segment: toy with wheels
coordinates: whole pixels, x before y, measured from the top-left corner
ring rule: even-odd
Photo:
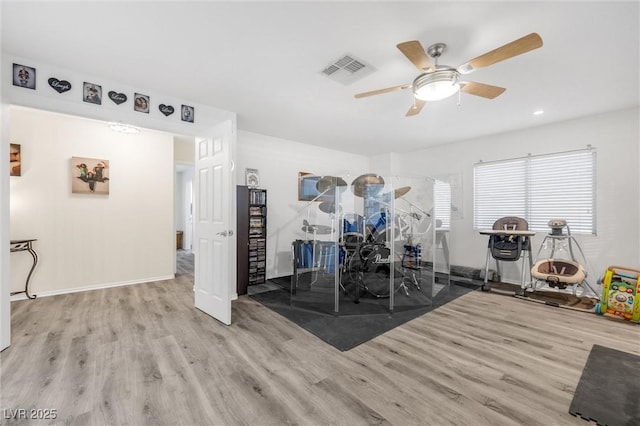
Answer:
[[[616,266],[609,266],[606,271],[603,278],[601,279],[603,287],[603,294],[601,302],[596,304],[595,311],[598,314],[608,314],[617,316],[636,323],[640,322],[640,270]]]

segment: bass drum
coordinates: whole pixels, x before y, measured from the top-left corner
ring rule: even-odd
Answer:
[[[351,257],[348,268],[349,274],[352,280],[356,281],[360,278],[365,291],[374,296],[380,298],[389,297],[390,291],[390,250],[381,244],[364,243],[361,247],[359,253]]]
[[[403,220],[399,215],[393,223],[387,223],[386,212],[381,212],[373,215],[367,219],[366,224],[367,241],[376,244],[385,244],[385,242],[395,239],[402,238],[403,230],[405,228],[400,228],[399,225],[403,225]],[[392,227],[393,229],[394,238],[392,238]]]

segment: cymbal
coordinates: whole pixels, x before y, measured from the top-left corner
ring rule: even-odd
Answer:
[[[365,174],[356,178],[352,183],[352,191],[356,196],[363,197],[367,197],[374,196],[380,192],[384,186],[384,180],[381,176],[374,174]]]
[[[406,194],[411,190],[411,186],[404,186],[406,187],[401,187],[394,190],[394,198],[398,198]]]
[[[404,186],[406,187],[401,187],[394,190],[393,193],[393,198],[397,199],[398,198],[406,194],[411,190],[411,186]],[[391,192],[388,192],[381,195],[381,198],[385,199],[390,200],[390,198]]]
[[[327,234],[331,233],[331,228],[330,226],[322,225],[303,225],[301,229],[305,232],[308,233],[323,234]]]
[[[329,176],[324,176],[316,182],[316,187],[318,192],[328,194],[334,194],[335,187],[341,188],[341,190],[346,189],[347,183],[343,179],[339,177]]]
[[[335,202],[331,201],[324,201],[319,204],[319,209],[324,212],[327,213],[333,213],[340,212],[342,209],[340,205],[337,205],[337,211]]]

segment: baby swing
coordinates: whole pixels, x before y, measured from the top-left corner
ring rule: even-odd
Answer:
[[[583,265],[577,262],[574,252],[573,245],[577,247],[582,258],[586,262],[585,256],[576,240],[571,234],[569,226],[565,220],[553,219],[547,223],[551,230],[545,237],[536,256],[537,260],[531,270],[532,281],[531,286],[532,291],[536,290],[539,284],[546,283],[549,287],[563,290],[572,285],[573,296],[578,296],[578,289],[582,290],[581,295],[587,287],[599,300],[598,293],[589,284],[586,279],[587,273]],[[543,249],[549,250],[550,256],[543,258],[539,257]],[[570,259],[563,259],[561,254],[567,247]],[[563,233],[566,227],[567,232]]]

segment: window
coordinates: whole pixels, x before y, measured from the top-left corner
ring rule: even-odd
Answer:
[[[434,209],[436,221],[440,221],[439,227],[443,229],[450,229],[451,209],[451,187],[449,183],[440,180],[436,180],[434,186],[434,202],[435,204]]]
[[[505,216],[518,216],[527,220],[532,231],[549,231],[547,224],[550,219],[565,219],[574,234],[596,234],[595,209],[596,153],[595,149],[584,150],[474,164],[474,229],[491,229],[495,220]]]

